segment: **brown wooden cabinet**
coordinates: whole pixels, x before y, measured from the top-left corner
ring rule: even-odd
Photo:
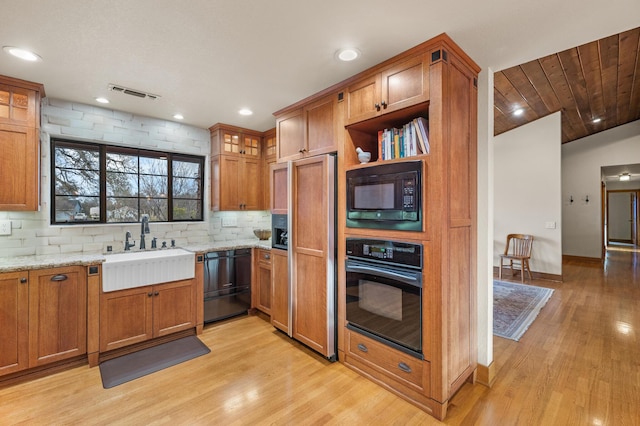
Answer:
[[[194,279],[190,279],[149,286],[141,287],[118,291],[102,293],[100,299],[100,353],[192,328],[196,327],[196,292]]]
[[[79,266],[66,267],[0,274],[0,317],[1,321],[0,334],[2,344],[0,348],[0,375],[3,375],[83,355],[87,353],[87,297],[86,268]]]
[[[477,365],[476,316],[476,251],[477,75],[479,68],[447,35],[441,35],[367,72],[348,88],[348,123],[345,135],[345,169],[373,167],[376,163],[361,165],[352,153],[358,145],[377,158],[377,132],[385,128],[400,127],[418,116],[428,119],[430,154],[411,158],[423,161],[422,186],[423,214],[423,232],[413,232],[344,228],[343,237],[371,237],[423,244],[423,361],[406,358],[403,362],[414,372],[423,372],[410,375],[399,373],[394,364],[405,355],[401,351],[374,343],[363,345],[375,348],[367,354],[357,348],[364,337],[345,329],[342,350],[346,364],[387,387],[440,419],[445,416],[450,397],[468,380],[474,380]],[[370,108],[365,100],[376,99],[374,88],[378,75],[385,107]],[[346,326],[346,319],[342,313],[341,323]]]
[[[37,211],[39,203],[39,138],[40,116],[40,98],[45,95],[42,84],[32,83],[7,77],[0,76],[0,153],[0,211]]]
[[[285,162],[291,159],[301,158],[305,145],[304,127],[304,116],[302,107],[281,115],[277,116],[276,122],[277,144],[277,162]]]
[[[270,166],[270,177],[269,177],[271,189],[271,195],[270,208],[272,214],[287,214],[288,210],[288,167],[287,163],[275,163]]]
[[[87,297],[86,268],[79,266],[29,271],[29,351],[30,367],[37,366],[85,354],[87,342]]]
[[[406,59],[402,59],[395,63],[388,65],[380,71],[369,75],[349,85],[346,91],[347,103],[347,124],[355,123],[404,108],[415,104],[427,101],[429,97],[429,63],[426,59],[426,55],[419,55]]]
[[[252,288],[252,306],[269,315],[271,314],[271,307],[272,287],[271,283],[272,279],[271,274],[272,274],[271,255],[270,250],[262,249],[254,249],[254,278]]]
[[[211,142],[211,206],[213,210],[219,211],[242,210],[259,210],[264,208],[264,197],[259,183],[262,176],[262,133],[221,124],[216,124],[210,128]]]
[[[338,147],[338,140],[337,135],[338,129],[337,104],[340,94],[335,93],[311,102],[299,108],[277,117],[277,141],[278,163],[337,151]]]
[[[272,164],[275,164],[277,159],[276,154],[277,150],[276,141],[276,129],[274,128],[265,132],[263,136],[263,147],[262,180],[263,185],[262,190],[263,195],[262,202],[262,210],[269,210],[271,205],[271,175],[270,168]]]
[[[288,250],[271,249],[271,266],[272,270],[271,281],[272,288],[271,307],[271,322],[273,326],[287,333],[289,332],[289,291],[288,268]]]
[[[29,367],[29,341],[28,324],[29,294],[28,271],[22,272],[13,272],[0,274],[0,343],[0,376],[23,370]]]
[[[333,240],[329,231],[333,230],[334,216],[334,158],[329,155],[321,155],[291,162],[291,187],[292,211],[289,212],[291,225],[288,245],[292,264],[290,280],[292,313],[291,336],[327,357],[335,355],[334,334],[329,323],[333,317],[333,308],[335,295],[334,286],[333,259],[334,255]]]

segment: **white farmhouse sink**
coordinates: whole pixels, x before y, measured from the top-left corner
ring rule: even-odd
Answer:
[[[195,276],[195,253],[177,248],[176,249],[122,253],[107,255],[102,268],[102,287],[104,292],[108,292],[192,278]]]

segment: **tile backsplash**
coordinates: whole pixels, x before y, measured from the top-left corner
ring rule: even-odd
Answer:
[[[115,251],[122,251],[126,232],[130,232],[139,247],[140,226],[135,224],[68,226],[50,226],[49,202],[51,182],[50,169],[50,137],[62,137],[67,139],[109,143],[113,145],[142,147],[152,149],[206,156],[206,183],[205,194],[209,194],[209,161],[210,143],[208,130],[173,122],[144,117],[94,106],[46,98],[42,102],[41,140],[41,206],[38,212],[0,212],[0,220],[11,220],[12,234],[0,236],[0,257],[73,253],[91,253],[106,252],[108,245]],[[145,235],[147,247],[151,247],[151,238],[156,237],[160,245],[163,240],[169,245],[173,238],[179,246],[207,243],[211,241],[219,241],[254,238],[253,228],[271,228],[271,214],[267,211],[227,212],[206,212],[204,222],[150,223],[150,234]],[[236,226],[222,226],[231,224]]]

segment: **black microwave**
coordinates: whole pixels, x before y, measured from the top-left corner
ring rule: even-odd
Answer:
[[[346,176],[347,193],[346,198],[346,227],[360,228],[386,229],[408,231],[422,231],[422,225],[423,217],[421,205],[422,183],[422,161],[405,161],[371,166],[347,171]]]

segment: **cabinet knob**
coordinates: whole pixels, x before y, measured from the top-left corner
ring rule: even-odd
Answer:
[[[376,109],[376,111],[380,111],[381,107],[379,103],[375,103],[374,106]]]
[[[388,105],[386,101],[382,101],[381,104],[384,109],[386,109]]]
[[[26,281],[28,281],[26,277],[22,277],[21,279],[20,277],[20,283],[24,284],[28,282]]]
[[[153,295],[152,291],[151,293],[150,291],[148,294],[148,297],[152,297]]]
[[[157,290],[154,294],[154,296],[159,296],[159,292]]]
[[[269,254],[265,254],[264,257],[265,259],[269,260],[270,259],[270,255]]]

